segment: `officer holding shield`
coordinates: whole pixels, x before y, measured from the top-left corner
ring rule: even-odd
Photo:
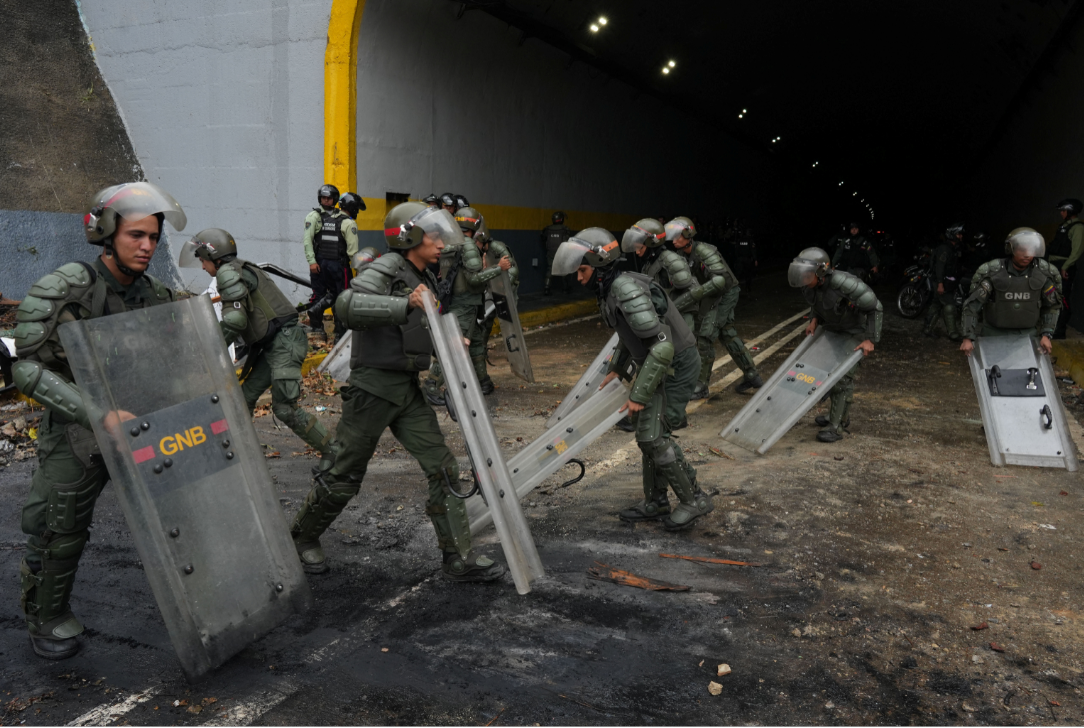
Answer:
[[[251,415],[260,396],[271,388],[273,414],[312,448],[323,453],[330,438],[326,430],[313,414],[306,412],[298,403],[301,396],[302,365],[308,351],[307,336],[298,324],[298,311],[263,270],[254,264],[238,258],[235,240],[227,231],[215,227],[198,232],[182,249],[179,262],[182,267],[202,267],[205,272],[215,277],[223,308],[220,325],[227,346],[240,338],[250,348],[242,375],[242,392]]]
[[[184,211],[172,196],[152,183],[140,182],[110,186],[94,196],[83,222],[87,241],[104,249],[92,263],[71,262],[36,281],[18,308],[15,338],[19,360],[12,368],[17,389],[46,407],[38,432],[39,461],[22,513],[22,531],[28,535],[27,552],[20,565],[21,601],[34,653],[49,659],[64,659],[79,652],[78,636],[85,629],[68,605],[78,564],[89,535],[95,503],[110,476],[103,463],[91,425],[90,413],[73,378],[57,328],[70,320],[97,318],[174,301],[175,293],[146,272],[159,242],[164,219],[179,231],[187,224]],[[128,412],[112,412],[105,416],[119,423],[132,417]]]
[[[427,404],[419,383],[419,373],[430,367],[433,345],[426,327],[422,296],[429,296],[438,283],[427,267],[438,261],[445,246],[463,245],[462,233],[450,213],[415,202],[405,202],[390,210],[383,223],[390,252],[369,263],[335,302],[335,312],[354,331],[351,346],[351,370],[347,385],[342,388],[342,416],[331,445],[319,464],[316,482],[293,522],[292,535],[304,569],[311,574],[329,570],[319,539],[359,489],[383,431],[388,428],[421,465],[429,484],[426,511],[432,521],[442,555],[442,574],[451,581],[492,581],[504,573],[504,566],[473,551],[465,502],[452,491],[460,479],[456,459],[446,445],[433,409]]]

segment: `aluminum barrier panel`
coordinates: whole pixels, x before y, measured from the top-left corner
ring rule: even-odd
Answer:
[[[424,296],[425,309],[432,339],[446,379],[446,396],[451,398],[452,408],[456,414],[481,491],[488,503],[493,504],[493,521],[518,593],[529,594],[531,581],[544,575],[542,564],[517,496],[492,425],[486,405],[455,316],[451,314],[439,316],[434,300],[429,296]]]
[[[311,595],[259,443],[209,298],[205,295],[173,303],[111,316],[63,324],[59,331],[75,378],[90,411],[93,428],[143,565],[185,675],[194,681],[310,604]]]
[[[346,382],[351,372],[350,363],[352,348],[353,332],[348,332],[336,344],[316,369],[320,373],[328,373],[336,382]]]
[[[812,336],[807,336],[784,363],[757,392],[720,434],[724,440],[759,454],[764,454],[804,415],[862,358],[863,353],[854,349],[863,340],[857,336],[832,332],[819,327]]]
[[[1061,399],[1049,356],[1041,353],[1035,339],[1030,336],[1003,336],[999,337],[978,337],[969,363],[978,399],[992,464],[996,466],[1015,465],[1064,468],[1076,472],[1078,464]]]
[[[538,485],[573,459],[591,443],[611,428],[625,414],[619,411],[628,399],[628,389],[621,381],[614,379],[601,392],[573,411],[559,424],[550,428],[507,462],[517,496],[521,500]],[[472,535],[492,522],[492,515],[482,498],[473,495],[466,503]]]
[[[607,373],[611,357],[618,346],[619,335],[615,332],[601,350],[566,396],[556,408],[546,423],[546,428],[552,428],[599,391],[599,386]]]
[[[500,323],[500,331],[512,372],[517,376],[529,383],[535,382],[528,350],[519,318],[514,289],[507,271],[502,271],[498,277],[490,281],[489,287],[496,309],[497,318]]]

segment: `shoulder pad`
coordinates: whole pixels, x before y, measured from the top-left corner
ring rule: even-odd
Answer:
[[[53,315],[57,308],[57,304],[53,300],[46,298],[41,298],[31,295],[27,295],[19,305],[16,314],[16,319],[17,323],[40,321],[47,319]]]
[[[496,256],[499,258],[506,255],[510,256],[510,250],[503,242],[495,240],[491,240],[489,244],[490,249],[495,252]]]
[[[61,275],[59,270],[41,277],[29,288],[28,295],[46,299],[61,299],[69,297],[70,287],[68,277]],[[90,284],[89,276],[84,269],[86,277],[86,285]]]
[[[392,251],[375,259],[366,266],[366,269],[373,269],[387,276],[394,276],[405,263],[405,261],[401,255]]]
[[[458,248],[459,253],[462,266],[468,270],[477,272],[484,268],[484,263],[481,256],[481,253],[473,242],[469,242],[469,244],[466,243]]]
[[[621,276],[616,280],[611,288],[610,295],[614,297],[625,315],[626,319],[633,331],[642,336],[651,335],[659,323],[649,294],[634,280],[626,276]]]
[[[350,285],[351,289],[365,293],[380,295],[388,295],[391,282],[396,277],[399,267],[397,263],[403,262],[401,258],[389,254],[382,256],[363,268],[354,279],[352,279]],[[399,260],[388,260],[393,257]]]
[[[243,282],[241,267],[232,262],[221,265],[216,275],[217,288],[222,301],[231,302],[240,301],[247,297],[249,291]]]
[[[838,290],[846,295],[853,293],[862,283],[858,278],[849,273],[842,271],[833,271],[827,281],[829,287]]]
[[[671,285],[675,288],[682,289],[689,287],[691,285],[693,278],[691,269],[687,261],[680,255],[675,252],[668,250],[664,250],[660,257],[661,261],[669,276]]]
[[[981,264],[976,270],[975,276],[981,277],[985,277],[996,271],[998,268],[1000,263],[1000,259],[995,259]]]
[[[1056,275],[1061,272],[1056,266],[1045,259],[1039,258],[1037,261],[1037,268],[1049,275]]]
[[[72,262],[64,265],[54,271],[54,274],[64,278],[69,284],[77,286],[88,286],[93,282],[92,275],[84,264],[77,262]]]
[[[17,356],[23,357],[30,353],[47,338],[51,327],[40,321],[34,321],[24,322],[20,321],[16,326],[13,337],[15,342]]]
[[[710,244],[702,242],[697,242],[695,248],[697,255],[703,260],[707,260],[714,256],[718,257],[720,254],[717,248]]]

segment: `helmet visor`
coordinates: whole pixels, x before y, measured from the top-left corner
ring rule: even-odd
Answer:
[[[574,238],[562,243],[555,254],[551,270],[552,275],[562,276],[575,273],[583,262],[584,255],[595,248],[588,242]]]
[[[197,269],[202,268],[202,259],[197,255],[197,251],[204,245],[191,240],[184,243],[181,247],[178,259],[178,266],[184,268],[193,268]]]
[[[351,261],[351,267],[355,270],[359,270],[364,266],[372,262],[376,258],[371,249],[363,249],[354,255]]]
[[[175,230],[183,230],[187,223],[186,215],[180,205],[169,193],[152,183],[138,182],[123,185],[109,197],[101,203],[101,208],[114,210],[118,215],[131,222],[141,220],[156,213],[161,213]]]
[[[673,241],[683,233],[687,229],[692,230],[683,220],[676,219],[666,223],[664,228],[667,241]]]
[[[813,262],[801,259],[797,259],[792,261],[788,269],[788,282],[791,287],[799,288],[808,286],[816,277],[816,270],[817,266]]]
[[[464,241],[464,235],[454,217],[447,210],[435,208],[426,208],[413,217],[410,224],[419,228],[427,235],[433,238],[438,238],[448,247],[462,245]]]
[[[636,226],[633,226],[625,231],[621,243],[621,251],[628,253],[637,253],[642,249],[647,247],[647,242],[651,235],[646,231]]]
[[[1034,231],[1027,231],[1012,234],[1008,240],[1013,254],[1021,253],[1030,257],[1043,257],[1045,253],[1045,242],[1041,234]]]

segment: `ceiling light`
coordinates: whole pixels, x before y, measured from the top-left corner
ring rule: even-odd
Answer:
[[[673,60],[669,60],[668,64],[670,68],[674,68],[676,66],[676,62]]]
[[[742,111],[743,114],[748,113],[746,108],[745,110],[744,107]]]
[[[669,74],[669,73],[671,69],[668,67],[664,67],[662,70],[663,74]]]
[[[739,114],[738,117],[739,119],[743,118],[744,114]]]
[[[597,24],[593,24],[589,27],[591,31],[596,33],[599,31],[599,27]]]
[[[852,195],[853,196],[857,196],[857,192],[853,192]]]
[[[607,24],[608,20],[606,17],[602,16],[601,18],[600,16],[597,22],[599,26],[604,26]]]

